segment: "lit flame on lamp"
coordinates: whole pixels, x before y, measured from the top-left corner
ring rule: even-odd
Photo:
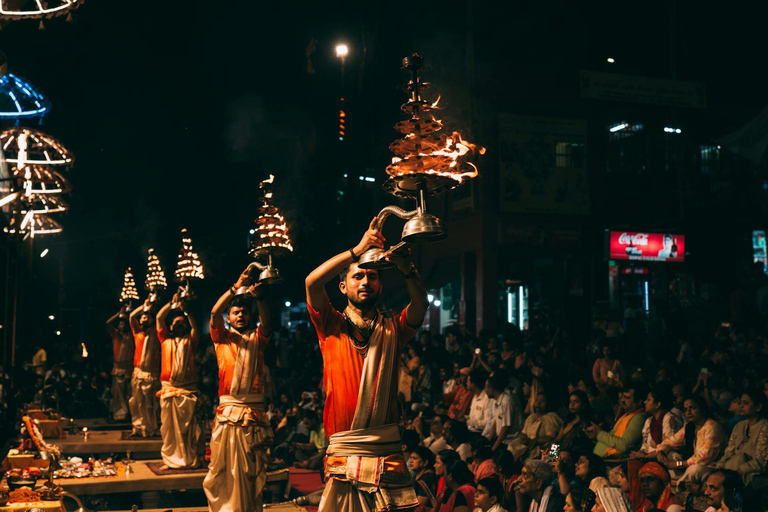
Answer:
[[[88,352],[84,343],[81,343],[82,351],[82,356],[83,358],[87,358],[88,356]]]

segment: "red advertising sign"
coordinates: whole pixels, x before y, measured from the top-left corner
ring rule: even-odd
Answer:
[[[660,261],[683,262],[685,250],[685,235],[658,233],[623,232],[610,232],[609,247],[609,258],[614,259],[652,261]]]

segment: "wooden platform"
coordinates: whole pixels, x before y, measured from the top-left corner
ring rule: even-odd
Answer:
[[[79,496],[103,494],[155,491],[175,491],[201,489],[207,471],[191,472],[187,474],[157,475],[148,468],[146,462],[160,462],[156,461],[136,462],[130,463],[131,473],[126,474],[126,469],[123,463],[117,463],[118,476],[109,477],[98,477],[56,479],[53,481],[66,491]],[[290,477],[288,471],[268,473],[267,480],[267,486],[275,489],[287,489]]]
[[[132,454],[149,452],[154,453],[154,457],[158,457],[162,446],[162,439],[158,438],[147,439],[125,440],[121,439],[122,431],[107,430],[103,431],[90,431],[87,442],[81,434],[68,434],[62,439],[54,439],[49,442],[60,447],[64,456],[96,454],[124,453],[131,450]]]
[[[274,512],[306,512],[307,509],[291,503],[281,503],[277,504],[264,504],[263,507],[265,511]],[[208,512],[208,507],[181,507],[177,508],[173,507],[174,508],[150,509],[140,509],[140,512]],[[129,511],[115,511],[118,512],[131,512]]]

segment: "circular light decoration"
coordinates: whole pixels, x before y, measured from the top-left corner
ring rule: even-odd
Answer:
[[[0,119],[16,119],[42,117],[47,114],[51,107],[50,102],[32,86],[26,81],[11,73],[6,73],[0,79]]]
[[[175,276],[178,281],[187,281],[191,279],[204,279],[203,268],[198,255],[194,250],[191,239],[186,228],[181,230],[182,238],[182,248],[179,254]]]
[[[41,131],[24,127],[12,127],[0,133],[0,146],[5,154],[7,163],[19,170],[28,165],[45,165],[65,167],[71,166],[74,161],[74,155],[55,138]]]
[[[63,228],[58,222],[46,215],[42,214],[35,214],[31,209],[24,214],[12,217],[9,222],[8,226],[4,227],[4,232],[10,234],[22,234],[29,233],[31,237],[38,235],[57,234],[62,232]]]
[[[67,16],[75,9],[81,6],[85,0],[0,0],[0,20],[39,19],[49,19],[61,16]]]
[[[129,266],[125,273],[123,286],[120,297],[120,303],[130,303],[131,300],[140,300],[133,275],[130,267]]]

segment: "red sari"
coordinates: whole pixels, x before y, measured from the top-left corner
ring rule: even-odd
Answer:
[[[467,484],[461,487],[449,497],[446,503],[441,504],[443,496],[439,497],[436,507],[440,507],[434,512],[453,512],[455,508],[455,502],[458,495],[461,494],[465,499],[469,510],[474,510],[474,498],[476,490],[473,486]],[[446,487],[443,492],[449,491],[450,489]]]

